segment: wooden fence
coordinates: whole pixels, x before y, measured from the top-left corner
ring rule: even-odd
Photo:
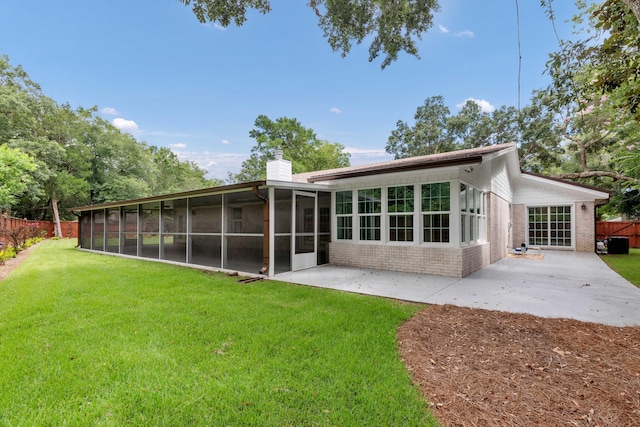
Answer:
[[[598,240],[602,240],[608,237],[617,236],[629,238],[629,248],[640,248],[640,221],[623,221],[621,222],[596,222],[596,237]]]
[[[6,240],[6,237],[2,235],[2,230],[10,231],[19,227],[32,226],[47,232],[46,237],[50,238],[54,236],[54,223],[51,221],[40,221],[21,219],[4,215],[0,211],[0,241]],[[63,238],[78,238],[78,221],[63,221],[61,224],[61,230]]]

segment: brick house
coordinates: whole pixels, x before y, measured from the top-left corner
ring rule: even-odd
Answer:
[[[308,268],[327,263],[342,265],[462,277],[500,259],[523,244],[549,250],[595,251],[595,207],[608,201],[609,195],[603,191],[521,171],[515,143],[492,146],[390,161],[381,163],[292,175],[290,162],[280,158],[267,164],[267,179],[168,195],[75,208],[81,217],[79,243],[82,249],[216,269],[273,275],[283,272]]]

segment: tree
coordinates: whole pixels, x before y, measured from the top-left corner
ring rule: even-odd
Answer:
[[[478,104],[471,100],[467,101],[456,115],[451,115],[441,96],[435,96],[426,99],[424,104],[418,108],[414,117],[415,121],[413,126],[399,120],[396,129],[391,133],[385,151],[400,158],[513,142],[517,143],[523,168],[531,171],[540,172],[546,168],[560,163],[559,157],[562,153],[560,135],[555,126],[555,116],[535,96],[531,104],[519,111],[514,107],[503,106],[490,113],[482,110]]]
[[[164,194],[182,191],[193,190],[206,187],[211,187],[221,185],[224,181],[213,179],[205,179],[206,171],[201,169],[196,163],[180,161],[177,155],[169,149],[165,147],[151,147],[150,150],[156,171],[155,178],[151,192],[154,194]]]
[[[398,54],[403,51],[419,58],[416,42],[433,24],[433,13],[440,10],[438,0],[401,0],[391,1],[369,0],[309,0],[308,5],[318,17],[318,23],[333,50],[341,52],[343,57],[349,53],[353,44],[361,44],[365,38],[372,40],[369,49],[369,62],[375,59],[381,54],[385,55],[380,68],[385,68],[398,58]],[[183,4],[192,6],[192,10],[200,22],[217,22],[225,27],[233,23],[240,26],[245,22],[248,10],[255,10],[264,15],[271,10],[270,0],[236,0],[232,2],[223,0],[178,0]]]
[[[482,111],[480,105],[472,100],[467,100],[458,114],[447,119],[447,125],[448,131],[454,139],[460,142],[460,148],[473,148],[491,144],[494,131],[490,113]]]
[[[266,162],[275,159],[275,150],[280,148],[283,152],[283,157],[292,162],[292,173],[300,173],[349,166],[349,154],[344,152],[344,146],[338,143],[332,143],[318,139],[313,130],[303,127],[297,119],[282,117],[273,121],[266,116],[260,114],[254,124],[255,128],[248,134],[257,141],[252,149],[250,157],[242,163],[241,171],[237,174],[230,174],[228,181],[233,182],[243,182],[264,179],[266,175]]]
[[[442,96],[433,96],[426,99],[423,106],[418,107],[414,116],[415,122],[413,127],[401,120],[397,121],[397,127],[391,134],[385,148],[389,154],[394,154],[396,159],[452,151],[461,147],[455,143],[453,134],[448,130],[448,123],[451,111],[446,107]]]
[[[640,149],[637,143],[640,137],[640,29],[638,24],[637,9],[633,10],[628,6],[638,6],[638,1],[609,0],[589,6],[584,2],[577,2],[582,12],[573,19],[578,23],[586,23],[588,30],[580,32],[591,36],[577,41],[561,41],[559,51],[552,54],[547,69],[553,83],[539,94],[544,103],[558,115],[566,153],[561,167],[554,171],[555,176],[607,189],[613,192],[612,202],[606,208],[611,214],[633,211],[632,205],[638,201],[635,195],[640,186]]]
[[[546,94],[554,96],[557,108],[578,104],[578,111],[597,100],[602,94],[607,94],[610,102],[634,115],[636,120],[640,120],[640,30],[637,16],[632,12],[623,0],[607,0],[602,3],[589,6],[583,1],[576,2],[581,12],[573,20],[580,24],[587,24],[587,29],[580,32],[591,36],[576,41],[560,40],[560,50],[551,54],[551,58],[547,65],[547,72],[552,78],[552,84],[547,88]]]
[[[97,107],[72,109],[68,104],[60,105],[44,95],[39,87],[20,66],[10,66],[8,57],[0,55],[0,147],[5,158],[9,149],[13,160],[16,151],[28,154],[36,166],[32,168],[22,168],[19,183],[28,183],[28,191],[12,190],[12,211],[19,216],[36,219],[53,219],[57,226],[56,234],[60,235],[59,224],[60,218],[73,218],[67,209],[75,206],[155,195],[154,191],[163,192],[175,192],[210,186],[214,183],[204,177],[206,172],[189,162],[182,162],[167,149],[159,149],[138,141],[96,115]],[[7,158],[0,166],[5,173],[11,164]],[[6,189],[9,185],[9,178],[2,176],[6,184],[0,183]]]
[[[0,145],[0,208],[7,208],[14,204],[21,195],[26,192],[33,183],[30,177],[30,173],[36,169],[36,165],[31,157],[19,150],[10,148],[5,145]]]
[[[634,14],[636,18],[637,21],[640,22],[640,0],[623,0],[623,1],[627,6]]]

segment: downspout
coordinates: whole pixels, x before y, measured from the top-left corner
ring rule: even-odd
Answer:
[[[593,216],[594,224],[593,222],[594,232],[594,251],[597,255],[598,251],[597,244],[598,243],[597,228],[597,212],[596,214],[597,208],[595,200],[594,203]]]
[[[270,224],[269,213],[269,201],[268,197],[260,193],[257,186],[253,186],[252,189],[253,194],[258,198],[263,201],[263,266],[258,273],[263,274],[267,274],[269,269],[270,256],[269,233]]]

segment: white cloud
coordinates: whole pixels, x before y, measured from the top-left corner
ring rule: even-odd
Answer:
[[[232,153],[212,153],[207,151],[199,152],[181,151],[176,153],[179,159],[183,161],[187,160],[195,162],[199,166],[208,171],[207,177],[226,180],[229,172],[236,173],[240,171],[242,164],[248,157],[249,155]]]
[[[113,126],[114,126],[122,131],[127,132],[134,132],[138,130],[138,125],[132,120],[128,120],[121,118],[115,118],[112,122]]]
[[[227,29],[217,22],[212,22],[214,23],[209,22],[205,22],[207,23],[202,24],[203,26],[216,29],[220,31],[224,31]]]
[[[346,147],[343,151],[350,154],[350,163],[352,166],[356,166],[392,160],[393,156],[389,154],[383,149],[365,149],[353,147]]]
[[[120,114],[115,108],[111,107],[104,107],[101,111],[101,113],[107,115],[111,115],[116,116]]]
[[[336,107],[334,107],[330,109],[330,112],[340,115],[339,114],[343,113],[342,112],[342,110]]]
[[[474,33],[472,31],[464,29],[466,30],[459,32],[458,32],[454,34],[455,36],[460,37],[470,37],[468,38],[474,37]]]
[[[192,161],[202,168],[208,171],[207,177],[226,180],[229,172],[234,174],[240,171],[242,164],[249,156],[246,154],[204,151],[179,151],[175,153],[181,161]],[[351,154],[350,160],[351,166],[356,166],[392,160],[393,156],[385,152],[384,149],[370,149],[362,148],[348,147],[343,150]]]
[[[485,100],[479,100],[471,97],[469,98],[468,98],[463,102],[456,105],[457,108],[461,108],[467,103],[465,102],[471,101],[477,104],[480,108],[482,112],[489,113],[495,111],[495,107]]]
[[[442,25],[439,25],[439,28],[441,32],[447,34],[449,33],[449,29]]]
[[[184,143],[175,143],[173,144],[169,144],[170,149],[171,148],[178,149],[183,149],[187,147],[188,146]]]
[[[222,139],[221,142],[224,145],[229,145],[230,143],[231,142],[225,139]]]

